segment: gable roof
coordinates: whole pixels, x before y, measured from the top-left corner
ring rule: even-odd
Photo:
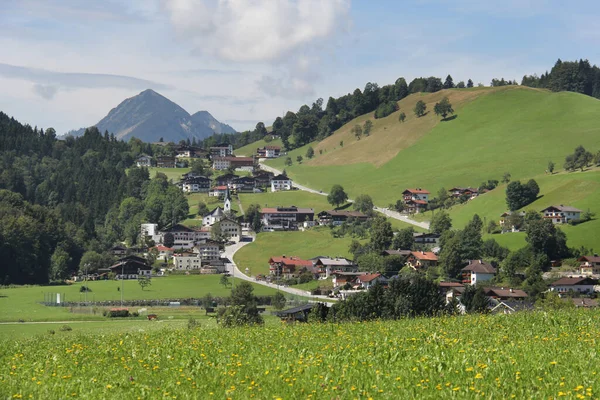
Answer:
[[[576,261],[586,261],[594,263],[600,263],[600,256],[594,255],[596,256],[582,256]]]
[[[509,289],[501,288],[490,287],[484,289],[486,296],[492,296],[503,298],[524,298],[528,297],[527,293],[523,290],[517,289],[507,288]]]
[[[471,260],[470,264],[463,268],[462,271],[479,273],[488,274],[495,274],[496,272],[496,268],[491,265],[491,264],[481,260]]]
[[[407,189],[403,192],[402,193],[422,194],[430,194],[430,192],[421,188],[416,188],[412,189]]]
[[[319,216],[323,215],[336,216],[348,217],[365,218],[368,216],[359,211],[347,210],[326,210],[328,211],[323,211],[319,213]]]
[[[464,287],[464,285],[462,283],[458,282],[452,282],[440,281],[438,285],[442,288],[451,288],[460,287]]]
[[[384,250],[382,253],[382,255],[391,255],[404,256],[408,256],[411,254],[411,250]]]
[[[217,207],[208,213],[203,216],[206,217],[211,216],[215,217],[220,216],[224,216],[224,210],[219,206],[217,206]]]
[[[292,180],[288,177],[282,174],[280,174],[274,177],[270,179],[272,180],[277,181],[290,181]]]
[[[599,282],[597,280],[587,277],[563,277],[554,282],[549,285],[552,286],[566,286],[587,285],[595,285]]]
[[[283,256],[279,257],[275,256],[277,257],[271,257],[269,260],[269,264],[274,263],[280,263],[286,265],[292,265],[299,266],[312,267],[313,264],[312,261],[300,259],[300,258],[292,256],[293,257],[289,257]]]
[[[366,274],[360,275],[356,278],[360,281],[366,283],[366,282],[370,282],[382,276],[382,275],[378,273],[374,273],[372,274]]]
[[[411,255],[420,260],[429,261],[438,261],[438,257],[432,252],[418,251],[413,251],[412,250]]]
[[[552,210],[557,210],[563,212],[577,212],[581,213],[583,211],[573,207],[569,206],[557,205],[559,206],[553,205],[541,210],[541,212],[551,211]]]
[[[339,266],[354,266],[353,262],[345,258],[336,258],[334,259],[325,257],[321,257],[316,260],[316,264],[324,265]]]
[[[155,248],[159,251],[174,251],[174,249],[160,244],[153,247]]]

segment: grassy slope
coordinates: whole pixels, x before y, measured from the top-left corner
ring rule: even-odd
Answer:
[[[151,179],[158,173],[162,173],[166,175],[168,179],[173,180],[173,182],[177,182],[181,180],[181,176],[191,170],[191,168],[166,168],[148,167]]]
[[[335,183],[341,183],[352,197],[362,193],[369,193],[378,205],[386,205],[397,200],[405,187],[424,187],[434,193],[441,187],[476,185],[487,179],[499,179],[505,171],[511,172],[513,179],[524,178],[543,173],[549,160],[554,160],[558,165],[578,143],[595,150],[600,147],[600,127],[597,123],[600,102],[593,98],[573,93],[554,93],[524,88],[480,89],[473,92],[479,95],[472,101],[455,105],[457,119],[436,124],[438,118],[430,112],[420,124],[406,139],[419,138],[388,162],[378,167],[382,152],[379,146],[374,147],[380,151],[370,151],[371,145],[385,139],[387,134],[380,131],[392,131],[392,122],[398,135],[416,119],[408,106],[421,97],[431,105],[431,99],[447,94],[451,96],[459,90],[444,91],[427,95],[415,94],[404,100],[407,104],[403,109],[409,117],[408,123],[397,123],[397,113],[392,114],[385,123],[376,121],[372,136],[358,141],[348,136],[348,131],[357,121],[352,121],[326,140],[339,148],[317,155],[314,160],[286,167],[288,174],[300,183],[326,191]],[[352,163],[360,159],[351,155],[358,152],[346,150],[351,145],[369,156],[369,162]],[[274,167],[283,168],[283,158],[267,162]],[[340,152],[346,164],[342,165],[335,152]],[[304,155],[304,148],[292,152],[292,160],[296,153]],[[341,139],[345,142],[343,150],[338,146]],[[334,165],[326,165],[328,157]],[[359,122],[367,117],[358,117]],[[568,145],[564,140],[568,134]],[[315,142],[312,147],[319,148]]]
[[[13,288],[0,290],[0,321],[15,321],[21,319],[28,321],[48,321],[53,320],[90,319],[88,315],[76,314],[70,314],[68,308],[58,307],[47,307],[40,304],[44,298],[44,293],[52,292],[64,294],[67,301],[83,301],[84,295],[79,293],[81,282],[72,285],[58,286],[37,286]],[[123,292],[125,300],[140,299],[200,298],[209,293],[215,296],[228,296],[231,290],[219,284],[220,275],[191,275],[189,276],[174,276],[158,278],[154,278],[151,285],[144,291],[135,280],[124,281],[124,288]],[[87,297],[89,301],[120,300],[121,292],[116,289],[121,286],[121,281],[96,281],[87,283],[92,290]],[[254,285],[256,295],[262,295],[275,294],[273,289],[259,285]]]
[[[352,240],[348,237],[336,239],[331,236],[328,228],[319,228],[303,232],[267,232],[259,234],[256,241],[240,249],[234,256],[234,260],[238,266],[242,271],[249,267],[251,275],[264,274],[268,274],[269,270],[268,261],[271,256],[297,256],[306,259],[318,256],[340,256],[349,257],[348,248]]]

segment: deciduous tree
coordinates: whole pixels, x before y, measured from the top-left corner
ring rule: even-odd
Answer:
[[[335,184],[332,188],[327,197],[327,199],[330,204],[335,206],[336,208],[343,204],[347,201],[348,197],[348,196],[341,185],[337,184]]]
[[[416,104],[414,110],[415,115],[418,117],[420,117],[424,115],[426,111],[427,107],[425,103],[421,100],[419,100]]]

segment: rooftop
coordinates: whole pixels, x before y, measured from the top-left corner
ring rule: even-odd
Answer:
[[[495,274],[497,269],[490,264],[482,260],[472,260],[469,265],[462,269],[462,271],[479,273],[488,274]]]

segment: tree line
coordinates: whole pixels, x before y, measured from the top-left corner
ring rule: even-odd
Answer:
[[[549,89],[556,92],[563,91],[569,91],[588,95],[596,98],[600,98],[600,68],[595,65],[591,65],[588,60],[570,61],[563,61],[559,58],[550,71],[547,71],[538,76],[537,74],[530,75],[526,75],[522,78],[521,85],[531,87]]]

